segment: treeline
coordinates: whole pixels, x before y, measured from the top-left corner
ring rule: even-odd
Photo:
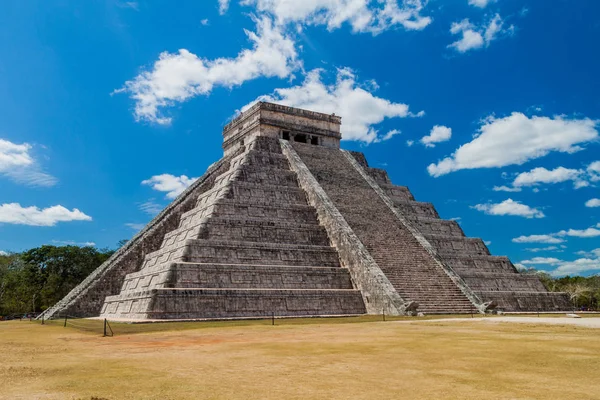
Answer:
[[[548,290],[554,292],[564,292],[568,293],[574,307],[578,309],[591,310],[600,310],[600,275],[595,275],[587,277],[579,276],[567,276],[559,278],[555,278],[545,272],[531,268],[521,271],[521,273],[528,274],[536,274]]]
[[[19,253],[0,255],[0,316],[43,311],[57,302],[62,298],[73,288],[113,254],[114,250],[106,249],[97,249],[93,247],[67,246],[55,246],[46,245]]]

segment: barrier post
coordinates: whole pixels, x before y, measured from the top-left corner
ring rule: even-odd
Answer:
[[[65,314],[64,325],[63,327],[66,327],[67,325],[67,320],[68,316],[66,315]]]
[[[103,337],[106,337],[107,335],[107,322],[106,317],[104,320]]]

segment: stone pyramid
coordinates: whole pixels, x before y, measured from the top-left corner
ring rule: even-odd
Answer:
[[[457,223],[440,219],[432,204],[415,201],[407,187],[392,185],[385,171],[369,167],[363,154],[340,150],[340,117],[262,102],[244,112],[224,128],[224,156],[129,242],[45,314],[46,318],[63,313],[80,316],[99,316],[111,319],[140,320],[184,319],[376,314],[401,315],[418,311],[437,314],[483,312],[493,309],[508,311],[557,311],[571,308],[565,293],[549,293],[536,276],[519,274],[508,258],[491,255],[482,240],[466,237]]]

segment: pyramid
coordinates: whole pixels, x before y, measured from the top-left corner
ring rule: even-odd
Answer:
[[[260,101],[223,128],[224,156],[131,240],[45,314],[46,318],[65,313],[78,316],[98,316],[115,320],[188,320],[192,319],[379,314],[400,315],[421,312],[435,314],[485,312],[495,309],[507,312],[568,310],[571,305],[565,293],[549,293],[536,276],[519,274],[507,257],[492,256],[481,239],[466,237],[457,222],[440,219],[432,204],[416,201],[407,187],[394,185],[384,170],[369,167],[363,154],[340,149],[340,117]]]

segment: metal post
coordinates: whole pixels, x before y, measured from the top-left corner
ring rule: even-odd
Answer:
[[[68,316],[66,314],[65,316],[64,323],[64,327],[68,326],[67,325],[67,320]]]
[[[474,318],[473,311],[473,307],[470,307],[471,317],[472,318]]]
[[[106,337],[107,335],[107,321],[105,317],[104,322],[104,328],[103,337]]]
[[[44,325],[44,315],[42,315],[41,324]]]
[[[384,322],[386,321],[385,316],[385,308],[383,308],[382,311],[383,320]]]
[[[274,326],[275,325],[274,312],[272,312],[272,325]]]

